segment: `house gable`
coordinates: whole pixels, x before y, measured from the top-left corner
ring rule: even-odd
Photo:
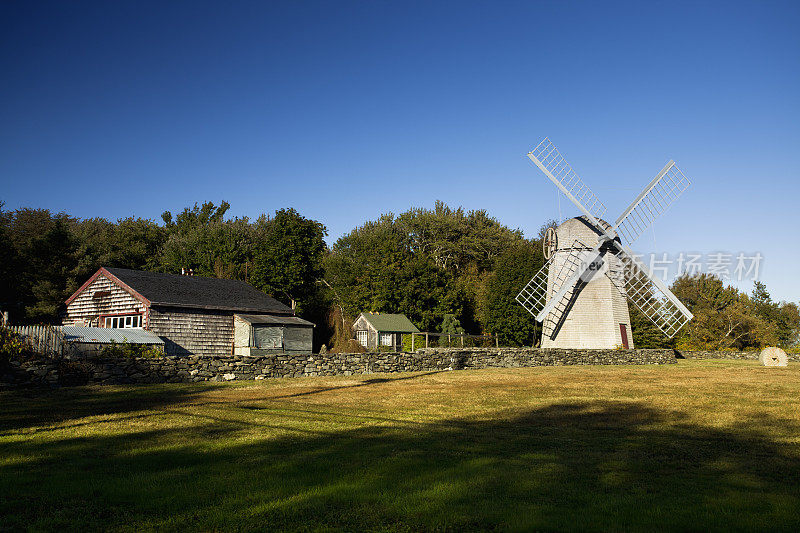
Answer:
[[[147,319],[147,301],[130,293],[130,289],[122,287],[101,269],[66,301],[66,313],[62,321],[63,325],[92,326],[102,326],[100,317],[130,314],[143,314],[142,323],[145,326]]]
[[[365,330],[374,332],[378,332],[372,325],[365,317],[363,312],[356,320],[353,324],[353,330],[356,331],[360,330],[364,331]]]

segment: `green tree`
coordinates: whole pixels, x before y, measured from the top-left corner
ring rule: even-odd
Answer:
[[[769,345],[775,345],[781,342],[779,314],[781,307],[773,303],[764,285],[757,282],[751,298],[730,286],[725,286],[720,278],[706,273],[691,277],[684,276],[675,280],[672,290],[695,316],[679,333],[676,338],[677,347],[683,349],[733,349],[738,350],[759,348]],[[791,316],[793,309],[787,306],[787,316]],[[786,339],[792,334],[787,332]]]
[[[19,304],[21,297],[19,291],[20,282],[19,277],[22,267],[17,249],[10,235],[9,226],[13,218],[12,213],[3,210],[4,204],[0,201],[0,312],[8,312],[11,319],[16,319],[23,314]]]
[[[412,252],[427,255],[437,267],[454,272],[461,272],[471,264],[475,264],[480,271],[491,269],[494,260],[507,245],[522,239],[520,230],[511,230],[492,218],[483,210],[464,211],[461,207],[454,209],[437,200],[433,210],[414,208],[400,215],[396,221],[398,228],[407,236],[409,248]]]
[[[200,207],[196,204],[191,208],[186,208],[174,218],[169,211],[165,211],[162,215],[168,235],[161,249],[159,269],[166,272],[178,273],[185,269],[191,269],[196,275],[225,278],[248,280],[252,266],[255,242],[255,229],[246,218],[237,218],[227,221],[223,219],[230,206],[224,200],[218,208],[213,202],[205,202]]]
[[[493,271],[486,281],[485,288],[482,294],[484,301],[482,307],[484,315],[482,321],[488,332],[497,335],[501,344],[513,346],[531,346],[538,340],[539,333],[535,320],[515,299],[520,290],[544,264],[544,258],[538,241],[524,241],[509,247],[496,258]]]
[[[7,250],[6,254],[16,267],[12,277],[13,285],[7,289],[7,307],[14,322],[58,322],[63,302],[69,294],[68,288],[71,273],[75,267],[77,244],[71,230],[76,220],[64,213],[53,215],[49,210],[22,208],[9,213],[4,211],[2,215]]]
[[[459,318],[464,310],[464,295],[451,272],[436,265],[430,255],[412,247],[410,237],[402,225],[390,214],[385,214],[376,221],[369,222],[337,240],[325,261],[325,277],[335,289],[348,316],[352,317],[363,311],[373,311],[406,314],[410,320],[423,330],[433,331],[441,322],[445,314],[454,314]]]
[[[324,238],[327,233],[326,228],[319,222],[305,218],[293,209],[280,209],[271,220],[261,221],[267,226],[263,236],[256,244],[254,253],[252,282],[256,287],[280,298],[286,298],[298,302],[302,308],[320,289],[318,282],[323,276],[322,261],[327,248]]]
[[[648,318],[633,304],[629,304],[629,309],[634,347],[640,349],[670,348],[674,346],[674,340],[669,338]]]
[[[139,270],[146,270],[153,271],[158,269],[160,265],[159,257],[167,238],[167,230],[152,220],[132,217],[118,220],[115,226],[111,242],[111,257],[110,262],[111,266],[115,266]]]
[[[459,321],[454,314],[445,314],[442,322],[441,329],[441,333],[448,334],[463,334],[464,330],[461,326]]]

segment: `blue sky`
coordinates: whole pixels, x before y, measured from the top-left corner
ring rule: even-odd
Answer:
[[[532,237],[545,220],[559,215],[555,190],[524,155],[548,135],[607,206],[612,220],[671,157],[694,184],[634,247],[640,252],[762,252],[762,277],[775,298],[800,301],[796,236],[800,213],[800,2],[224,2],[190,2],[0,2],[0,199],[11,209],[27,205],[85,217],[148,217],[206,200],[231,202],[231,215],[252,216],[289,206],[327,225],[331,240],[384,212],[400,213],[412,206],[432,206],[435,200],[483,210]],[[578,214],[561,198],[562,217]]]

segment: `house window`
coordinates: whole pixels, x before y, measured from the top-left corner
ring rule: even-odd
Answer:
[[[367,347],[368,343],[368,332],[366,331],[361,330],[356,332],[356,337],[358,342],[363,346]]]
[[[109,328],[138,328],[142,327],[142,314],[134,314],[132,315],[122,315],[105,317],[104,323],[104,327]]]
[[[380,345],[385,346],[392,346],[392,334],[390,333],[381,333],[380,336]]]

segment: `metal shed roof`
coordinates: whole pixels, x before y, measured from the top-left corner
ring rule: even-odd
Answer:
[[[296,317],[285,316],[263,315],[235,314],[234,316],[239,318],[251,324],[265,324],[284,325],[304,327],[313,327],[316,325],[309,321]]]
[[[126,329],[71,326],[63,326],[62,329],[66,341],[82,343],[98,343],[102,344],[114,342],[119,343],[144,344],[165,344],[162,339],[150,331],[138,328],[124,328]]]

